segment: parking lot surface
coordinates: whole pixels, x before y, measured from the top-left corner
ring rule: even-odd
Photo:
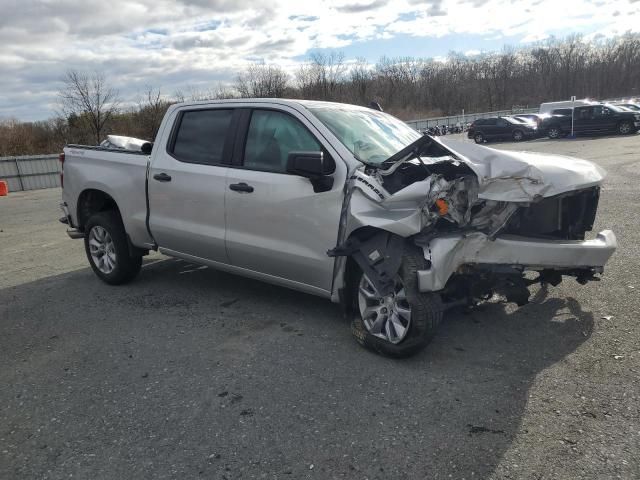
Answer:
[[[493,302],[469,314],[450,312],[433,342],[420,356],[397,362],[362,350],[353,339],[338,306],[318,298],[156,255],[148,256],[139,278],[128,286],[112,287],[101,283],[87,266],[82,242],[68,239],[58,221],[59,189],[14,193],[0,200],[0,479],[69,478],[100,479],[202,478],[503,479],[640,478],[640,455],[640,299],[640,135],[626,137],[494,144],[496,148],[556,153],[594,160],[609,171],[593,233],[612,227],[620,245],[601,282],[581,286],[571,279],[547,290],[535,289],[531,304],[520,308]]]

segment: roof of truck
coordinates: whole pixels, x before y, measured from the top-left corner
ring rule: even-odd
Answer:
[[[294,107],[297,106],[302,106],[306,108],[329,108],[334,107],[360,109],[370,110],[370,107],[336,102],[310,100],[294,99],[272,98],[235,98],[233,99],[210,100],[198,101],[191,101],[174,104],[174,107],[178,108],[184,106],[219,104],[258,104],[265,103],[276,104]]]

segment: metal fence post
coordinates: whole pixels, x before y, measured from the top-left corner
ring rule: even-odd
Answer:
[[[22,191],[24,191],[24,186],[20,170],[19,165],[18,158],[14,156],[14,160],[16,168],[18,178],[21,190]]]

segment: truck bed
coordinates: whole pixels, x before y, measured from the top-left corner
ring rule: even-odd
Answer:
[[[147,210],[146,186],[149,155],[139,152],[119,150],[102,147],[78,145],[69,145],[64,149],[65,157],[63,166],[64,182],[62,198],[67,207],[74,226],[78,226],[81,222],[78,205],[91,189],[99,190],[108,194],[120,208],[124,225],[132,242],[136,245],[150,245],[153,241],[146,228]]]

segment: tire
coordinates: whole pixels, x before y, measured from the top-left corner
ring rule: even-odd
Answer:
[[[619,134],[623,135],[627,135],[633,132],[635,130],[634,129],[633,125],[629,122],[624,122],[620,123],[617,128]]]
[[[476,144],[480,144],[484,143],[485,140],[483,134],[478,132],[474,134],[474,140]]]
[[[522,141],[524,138],[524,133],[520,130],[515,130],[512,135],[513,140],[517,142]]]
[[[547,132],[547,134],[548,138],[552,139],[556,139],[560,138],[562,134],[560,128],[555,126],[550,126]]]
[[[373,334],[367,326],[361,312],[360,299],[360,289],[363,283],[368,281],[362,272],[358,272],[352,286],[354,290],[352,297],[354,301],[353,316],[351,327],[352,334],[360,345],[379,354],[395,358],[405,358],[414,355],[423,349],[428,344],[435,334],[443,316],[442,302],[439,294],[431,293],[419,293],[417,271],[427,268],[426,262],[421,250],[415,249],[410,252],[405,252],[399,272],[398,278],[405,290],[406,302],[410,307],[410,321],[407,329],[402,339],[394,343],[389,340]],[[398,306],[402,305],[401,301],[397,301]],[[396,298],[400,298],[399,292]]]
[[[135,278],[141,269],[142,261],[142,256],[131,256],[125,230],[119,215],[113,211],[107,211],[92,215],[86,223],[84,240],[86,255],[95,274],[104,282],[111,285],[120,285],[128,282]]]

